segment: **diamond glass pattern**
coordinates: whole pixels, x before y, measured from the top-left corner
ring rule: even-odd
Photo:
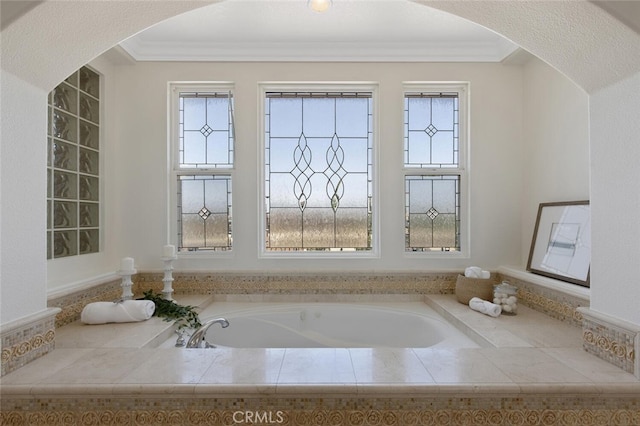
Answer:
[[[213,131],[213,129],[207,124],[205,124],[200,130],[201,133],[206,137],[208,137]]]
[[[206,220],[211,214],[211,212],[205,207],[203,207],[198,213],[198,214],[202,219]]]
[[[428,217],[432,220],[434,220],[439,214],[439,213],[435,208],[431,207],[426,213]]]
[[[433,137],[438,131],[439,130],[432,125],[434,124],[430,124],[425,130],[426,133],[431,137]]]

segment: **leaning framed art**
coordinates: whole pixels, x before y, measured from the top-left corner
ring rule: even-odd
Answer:
[[[526,271],[583,286],[589,287],[591,250],[591,237],[590,208],[589,201],[573,201],[567,202],[540,203],[539,207]]]

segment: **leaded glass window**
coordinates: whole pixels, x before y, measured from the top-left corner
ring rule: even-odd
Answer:
[[[47,179],[47,259],[51,259],[99,252],[100,245],[100,74],[85,66],[71,75],[57,86],[48,96]]]
[[[234,164],[233,99],[231,90],[220,90],[184,91],[178,90],[177,127],[176,165],[175,174],[177,181],[178,251],[226,251],[232,249],[232,181],[231,170]]]
[[[462,246],[461,235],[461,188],[466,177],[462,153],[464,134],[461,130],[461,108],[467,92],[464,87],[443,87],[435,86],[419,88],[424,90],[406,91],[404,98],[404,157],[405,179],[405,251],[418,252],[459,252]]]
[[[435,250],[449,251],[454,250],[459,250],[459,219],[460,215],[459,194],[460,177],[455,175],[449,176],[420,176],[406,175],[405,180],[405,193],[407,218],[406,231],[406,246],[414,251]]]
[[[268,251],[300,252],[305,251],[368,251],[372,249],[372,160],[373,156],[372,113],[372,92],[274,92],[265,93],[265,203],[266,207],[265,246]]]

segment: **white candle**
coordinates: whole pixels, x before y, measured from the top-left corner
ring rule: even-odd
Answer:
[[[163,257],[167,258],[171,258],[175,257],[175,246],[171,245],[165,245],[163,248]]]
[[[130,271],[134,270],[134,259],[130,257],[126,257],[121,260],[121,271]]]

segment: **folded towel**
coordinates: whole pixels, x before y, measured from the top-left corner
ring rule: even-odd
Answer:
[[[472,297],[469,302],[469,307],[474,310],[487,315],[494,317],[498,317],[502,312],[502,308],[498,305],[481,299],[477,297]]]
[[[482,270],[480,267],[474,266],[470,266],[472,267],[467,267],[465,270],[465,277],[470,278],[481,278]]]
[[[465,270],[465,277],[470,278],[476,278],[489,279],[490,277],[490,272],[482,269],[480,267],[474,266],[470,266],[472,267],[467,267]]]
[[[134,322],[143,321],[149,319],[153,314],[155,310],[155,305],[153,301],[147,300],[126,300],[120,303],[106,302],[96,302],[86,305],[81,314],[81,321],[86,324],[100,324],[111,323]]]

